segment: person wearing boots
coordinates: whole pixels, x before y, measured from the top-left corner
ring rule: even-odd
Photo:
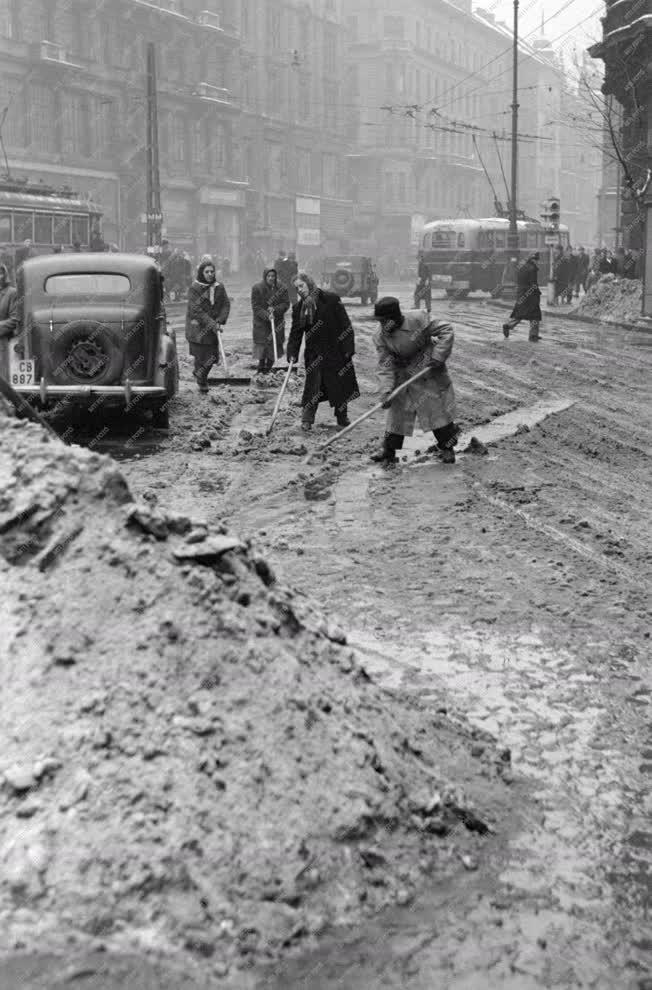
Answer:
[[[381,326],[374,336],[382,391],[385,398],[384,408],[388,410],[384,438],[381,450],[371,458],[378,463],[391,464],[397,461],[396,451],[402,449],[404,437],[412,435],[416,419],[422,431],[433,431],[443,463],[455,463],[455,448],[459,431],[454,421],[455,411],[455,395],[446,364],[451,353],[454,340],[453,328],[449,323],[432,320],[428,314],[421,310],[403,314],[398,299],[386,296],[376,303],[374,313]],[[411,385],[390,402],[387,397],[395,388],[427,366],[431,373]]]
[[[529,341],[535,342],[540,340],[539,330],[542,317],[540,306],[540,298],[541,294],[538,284],[538,269],[539,253],[535,252],[520,265],[517,274],[517,299],[508,321],[502,326],[504,338],[508,338],[512,329],[521,321],[526,320],[530,321]]]
[[[279,284],[276,270],[268,267],[263,274],[263,280],[255,284],[251,291],[251,301],[253,316],[253,357],[258,363],[257,370],[260,375],[270,373],[274,363],[274,349],[272,337],[272,317],[275,325],[277,352],[279,357],[284,354],[285,332],[284,318],[291,305],[287,288]]]
[[[230,311],[230,302],[223,284],[217,281],[215,264],[210,256],[204,255],[199,264],[196,277],[189,290],[188,297],[185,334],[189,344],[190,355],[194,358],[194,367],[193,374],[197,381],[200,393],[208,393],[207,379],[211,368],[219,362],[219,347],[217,334],[222,332]]]
[[[287,347],[287,361],[297,362],[302,342],[305,337],[305,351],[304,356],[306,376],[302,400],[302,427],[306,432],[312,429],[319,403],[327,401],[334,410],[339,427],[349,426],[348,403],[359,397],[359,390],[353,362],[355,350],[354,331],[345,308],[337,294],[317,287],[313,279],[303,272],[296,277],[295,282],[299,298],[292,309],[292,324]]]

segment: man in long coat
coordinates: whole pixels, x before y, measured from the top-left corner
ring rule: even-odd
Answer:
[[[17,309],[17,289],[10,284],[7,266],[0,263],[0,375],[5,381],[9,381],[9,341],[14,336],[18,326]]]
[[[290,306],[290,300],[287,288],[279,283],[275,268],[267,268],[263,274],[263,279],[251,288],[251,301],[253,317],[253,355],[258,364],[258,372],[264,374],[270,371],[274,363],[272,316],[274,321],[277,353],[279,357],[284,353],[285,333],[284,317]]]
[[[327,400],[335,412],[337,422],[340,427],[349,425],[347,404],[360,396],[353,361],[355,347],[354,332],[347,313],[338,294],[318,288],[312,278],[301,272],[295,280],[299,298],[292,310],[292,325],[287,347],[288,361],[297,362],[302,342],[305,336],[305,355],[306,378],[302,399],[302,429],[311,430],[319,403]]]
[[[390,464],[397,461],[396,451],[402,449],[404,436],[412,436],[416,420],[423,431],[433,431],[444,463],[455,463],[454,449],[459,431],[454,421],[455,411],[455,399],[453,387],[446,365],[454,342],[453,328],[449,323],[432,320],[428,313],[418,310],[403,315],[398,299],[386,296],[375,304],[374,314],[380,323],[380,328],[374,336],[379,362],[379,376],[388,411],[382,449],[371,458],[375,461]],[[431,372],[408,387],[391,402],[387,401],[389,393],[427,366]]]
[[[509,337],[511,330],[520,322],[527,319],[530,323],[529,341],[535,342],[540,340],[539,330],[542,317],[540,306],[540,298],[541,294],[538,284],[538,267],[539,253],[535,252],[520,265],[517,274],[517,300],[508,320],[502,327],[505,338]]]
[[[207,380],[211,367],[219,362],[219,349],[218,336],[227,320],[230,312],[230,302],[223,284],[217,282],[215,265],[210,256],[203,256],[198,268],[196,278],[189,289],[185,331],[191,356],[195,359],[193,374],[197,381],[200,393],[208,392]]]

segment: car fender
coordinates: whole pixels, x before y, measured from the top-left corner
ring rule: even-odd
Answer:
[[[166,372],[169,366],[175,364],[177,359],[176,354],[176,345],[175,341],[167,331],[161,333],[159,345],[159,353],[154,376],[154,384],[164,386],[165,384]]]

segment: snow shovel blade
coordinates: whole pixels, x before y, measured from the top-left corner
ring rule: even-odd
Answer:
[[[227,385],[233,385],[235,386],[240,385],[245,386],[251,384],[252,379],[249,377],[224,376],[222,377],[213,377],[208,379],[206,383],[210,386]]]

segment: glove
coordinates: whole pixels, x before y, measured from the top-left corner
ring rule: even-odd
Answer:
[[[385,400],[382,402],[382,409],[388,409],[391,407],[393,399],[392,401],[390,398],[389,400],[387,396],[383,399]]]
[[[288,363],[296,364],[298,360],[298,356],[288,353],[286,353],[286,356]]]
[[[429,361],[428,365],[432,373],[435,374],[441,371],[445,366],[444,362],[434,359]]]

